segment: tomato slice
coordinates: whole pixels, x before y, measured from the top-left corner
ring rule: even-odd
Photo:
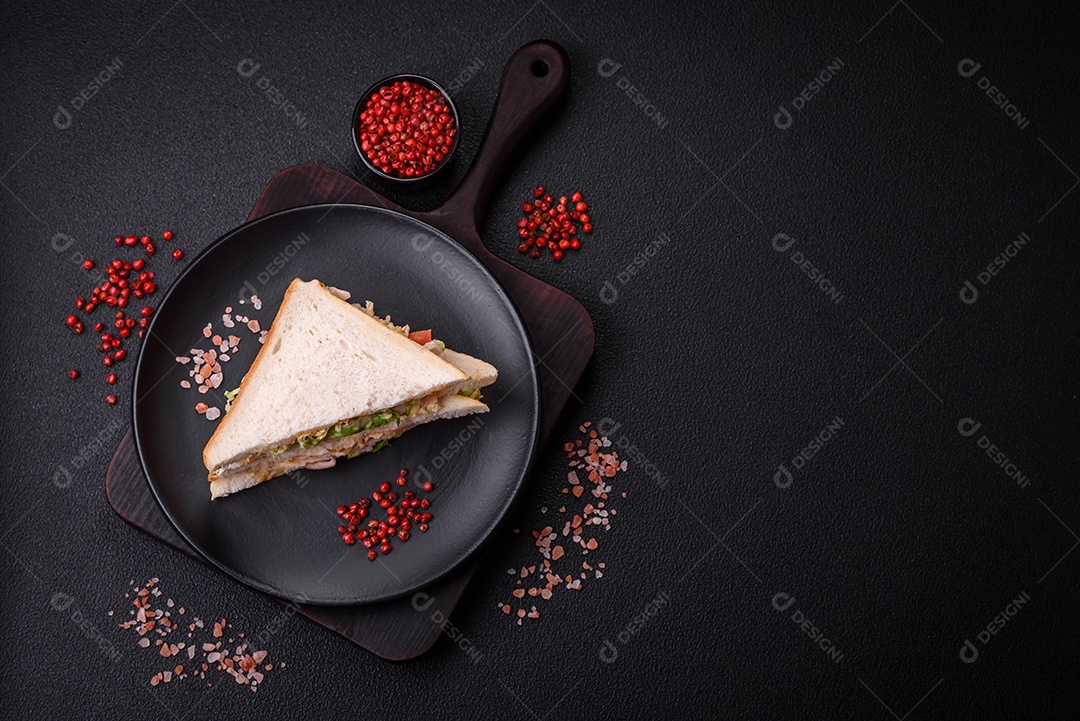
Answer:
[[[409,333],[408,337],[419,344],[424,345],[432,340],[432,333],[430,328],[425,330],[415,331]]]

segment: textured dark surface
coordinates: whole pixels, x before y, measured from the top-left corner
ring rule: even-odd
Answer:
[[[350,6],[349,12],[249,5],[222,7],[184,0],[100,12],[74,5],[9,7],[3,25],[3,237],[12,256],[0,292],[9,310],[3,356],[7,408],[3,524],[3,705],[29,709],[26,716],[203,716],[248,713],[300,718],[334,714],[461,715],[483,708],[505,717],[597,713],[833,718],[1075,717],[1079,622],[1073,608],[1080,509],[1075,490],[1077,219],[1077,21],[1075,10],[941,8],[925,3],[697,9],[612,3],[566,4]],[[453,618],[483,655],[476,663],[449,642],[407,665],[382,662],[308,623],[284,623],[268,645],[287,665],[256,695],[230,684],[148,686],[153,665],[109,624],[129,580],[160,576],[168,594],[209,616],[221,611],[241,628],[264,629],[280,609],[128,527],[109,511],[100,479],[119,430],[102,442],[62,490],[49,480],[125,408],[106,408],[93,352],[61,325],[85,276],[49,243],[55,232],[72,234],[79,252],[102,257],[114,232],[172,227],[192,252],[241,221],[267,178],[286,165],[312,161],[355,173],[346,120],[359,89],[392,71],[413,70],[449,83],[478,56],[485,66],[454,95],[465,127],[457,168],[423,196],[393,198],[412,207],[434,207],[462,173],[480,138],[503,62],[518,44],[547,36],[565,45],[575,68],[566,107],[522,155],[494,197],[482,232],[498,254],[583,300],[597,326],[597,351],[565,426],[608,416],[670,483],[660,489],[643,462],[631,462],[629,496],[604,544],[608,573],[519,629],[494,609],[507,595],[505,569],[528,556],[531,538],[506,534]],[[536,182],[588,194],[599,229],[585,252],[559,265],[523,261],[514,250],[513,220],[526,189]],[[523,529],[541,525],[565,478],[558,429],[518,515]],[[112,663],[49,600],[60,590],[124,653]],[[59,131],[52,116],[116,56],[123,70]],[[838,415],[844,426],[782,490],[773,476]],[[837,57],[844,65],[783,131],[772,117]],[[266,75],[311,122],[299,129],[255,85]],[[975,277],[1022,231],[1032,239],[985,287]],[[845,655],[835,664],[790,619],[803,611]],[[843,299],[833,304],[789,258],[798,250],[832,281]],[[1031,481],[1021,489],[976,444],[985,433]],[[660,591],[672,601],[624,645],[616,637]],[[1031,122],[1020,129],[977,86],[986,75]],[[984,646],[976,637],[1022,591],[1032,599]],[[671,240],[624,285],[617,274],[663,231]],[[625,75],[669,122],[659,128],[618,87]],[[971,438],[958,434],[957,422],[969,416],[983,425]],[[982,292],[971,306],[957,296],[967,278]],[[981,650],[973,665],[958,656],[966,638]],[[620,647],[614,664],[598,656],[605,638]],[[781,591],[798,599],[783,613],[769,603]],[[244,57],[262,65],[250,79],[235,70]],[[782,254],[769,243],[780,232],[797,241]],[[956,69],[965,57],[983,64],[970,79]],[[619,286],[616,303],[598,295],[605,279]],[[608,78],[596,71],[605,57],[623,65]],[[73,365],[87,372],[75,386],[63,374]]]

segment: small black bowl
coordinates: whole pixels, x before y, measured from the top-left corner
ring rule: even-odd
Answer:
[[[425,182],[436,176],[451,162],[460,138],[460,120],[456,106],[447,91],[432,79],[416,74],[403,73],[387,77],[372,85],[359,99],[352,115],[351,134],[356,152],[366,167],[379,178],[395,184],[408,185]],[[417,177],[399,177],[385,173],[371,162],[361,148],[359,136],[359,116],[366,106],[368,99],[382,87],[404,79],[440,93],[444,98],[453,118],[455,133],[449,151],[438,165],[430,172]]]

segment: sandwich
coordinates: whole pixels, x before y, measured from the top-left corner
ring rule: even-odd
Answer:
[[[291,282],[263,345],[216,430],[202,452],[213,499],[225,496],[298,469],[318,470],[333,467],[338,460],[378,450],[410,428],[433,421],[489,411],[481,399],[480,389],[496,381],[498,371],[485,361],[448,349],[427,330],[415,332],[376,316],[370,301],[364,306],[349,303],[349,294],[315,280],[305,282],[298,278]]]

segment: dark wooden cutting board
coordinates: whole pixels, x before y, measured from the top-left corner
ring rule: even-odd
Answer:
[[[281,171],[266,185],[249,217],[249,221],[288,208],[321,203],[346,203],[385,207],[417,218],[445,232],[472,252],[498,280],[517,307],[532,339],[541,385],[541,448],[594,351],[593,323],[583,306],[569,295],[533,277],[491,254],[481,241],[478,229],[493,189],[520,141],[543,115],[565,94],[569,77],[569,62],[562,48],[544,40],[523,46],[510,58],[504,70],[494,110],[476,159],[458,188],[443,205],[430,212],[415,212],[397,205],[349,177],[320,165],[299,165]],[[477,559],[424,591],[434,601],[420,613],[409,598],[351,607],[301,606],[295,611],[381,657],[394,660],[412,659],[428,650],[438,638],[441,629],[431,620],[437,612],[448,618],[480,563]],[[201,562],[202,558],[174,530],[153,498],[137,458],[130,429],[111,460],[106,479],[108,502],[122,519]]]

